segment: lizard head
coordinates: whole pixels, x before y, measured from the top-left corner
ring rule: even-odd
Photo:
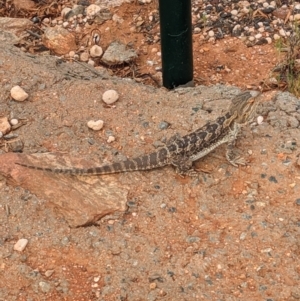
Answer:
[[[236,97],[232,99],[232,103],[229,109],[230,113],[235,116],[236,116],[236,122],[239,124],[244,124],[251,121],[255,115],[257,106],[259,102],[258,99],[259,94],[260,96],[260,92],[254,91],[246,91],[236,96]]]

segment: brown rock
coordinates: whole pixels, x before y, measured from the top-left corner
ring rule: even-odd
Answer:
[[[0,119],[0,132],[4,135],[8,133],[10,131],[11,127],[10,122],[9,124],[8,119],[7,117],[3,117],[1,118]]]
[[[43,41],[44,45],[54,52],[59,55],[63,55],[68,53],[71,51],[76,49],[76,46],[75,39],[74,35],[67,30],[61,27],[49,27],[45,29],[43,37]]]
[[[62,167],[59,163],[63,162],[64,166],[70,166],[70,160],[59,155],[49,154],[29,155],[10,153],[0,155],[0,174],[7,178],[8,185],[19,186],[29,190],[40,198],[46,200],[48,205],[56,210],[65,217],[71,227],[75,227],[94,223],[106,215],[114,214],[124,212],[126,209],[127,196],[128,190],[120,185],[116,180],[116,176],[103,176],[99,177],[91,176],[75,176],[59,174],[27,168],[14,164],[17,162],[46,167]],[[85,164],[80,164],[81,159],[76,159],[72,161],[72,166],[80,166],[85,167],[94,165],[93,163]]]
[[[132,49],[127,49],[126,45],[118,41],[113,41],[109,46],[102,57],[101,61],[110,66],[115,65],[124,64],[122,63],[127,63],[137,58],[137,53]]]
[[[26,11],[30,10],[29,11],[35,8],[35,3],[33,1],[29,0],[14,0],[13,2],[15,7],[18,9],[26,10]]]
[[[27,29],[28,29],[32,26],[32,22],[30,20],[23,18],[11,18],[3,17],[5,18],[0,18],[0,30],[2,30],[7,31],[16,35],[20,35],[22,33]]]
[[[280,19],[285,20],[289,13],[289,9],[287,8],[279,8],[275,10],[274,9],[273,14],[274,16]]]

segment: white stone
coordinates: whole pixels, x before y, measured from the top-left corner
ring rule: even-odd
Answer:
[[[208,33],[209,36],[212,37],[214,36],[214,31],[212,30],[211,29]]]
[[[248,39],[250,40],[248,41],[254,41],[256,39],[252,36],[251,35]]]
[[[261,27],[257,30],[262,33],[263,32],[265,31],[264,27]]]
[[[295,7],[296,10],[300,10],[300,4],[296,4]]]
[[[91,120],[87,122],[87,126],[91,129],[95,130],[93,131],[98,131],[102,129],[104,124],[105,123],[101,120],[93,121],[95,120]]]
[[[258,116],[257,119],[257,124],[260,124],[258,125],[262,124],[264,119],[263,116]]]
[[[100,57],[103,53],[103,51],[101,47],[97,45],[93,45],[90,49],[89,51],[92,58],[93,57]]]
[[[258,22],[257,24],[259,27],[263,27],[263,23],[262,22]]]
[[[280,29],[279,32],[280,35],[284,37],[286,36],[286,31],[284,29]]]
[[[124,21],[124,19],[123,19],[119,16],[116,14],[115,14],[112,16],[112,20],[117,23],[122,24]]]
[[[89,54],[86,52],[84,52],[80,54],[80,61],[87,62],[89,59]]]
[[[109,136],[107,140],[107,143],[111,143],[111,142],[115,141],[115,137],[113,136]]]
[[[92,4],[90,5],[86,8],[86,14],[91,16],[97,14],[101,9],[98,5]]]
[[[71,11],[71,8],[67,7],[64,7],[61,12],[61,17],[63,17],[64,18],[66,14],[70,11]]]
[[[93,60],[89,59],[88,62],[89,65],[94,66],[95,66],[95,62]]]
[[[114,90],[108,90],[104,92],[102,96],[102,100],[107,104],[112,104],[117,101],[119,97],[118,93]]]
[[[62,22],[64,23],[62,24],[64,28],[68,27],[69,23],[70,22],[64,21],[66,22]]]
[[[277,34],[274,34],[273,38],[275,39],[273,40],[279,40],[280,38],[281,37]]]
[[[52,276],[54,272],[54,270],[47,270],[45,273],[45,275],[47,278]]]
[[[18,120],[14,118],[10,120],[10,124],[13,126],[18,124]]]
[[[0,130],[0,138],[4,137],[3,136],[3,134]]]
[[[263,35],[259,33],[255,35],[256,40],[257,39],[260,39],[262,36]]]
[[[236,10],[232,10],[231,13],[234,17],[235,16],[238,14],[238,11]]]
[[[154,65],[154,61],[148,60],[146,61],[147,65],[152,66]]]
[[[11,92],[11,97],[15,100],[20,102],[25,100],[27,99],[29,95],[19,86],[17,86],[19,85],[15,86],[11,89],[10,94]]]
[[[70,51],[69,54],[69,55],[72,59],[75,55],[75,51]]]
[[[269,8],[269,3],[268,2],[264,2],[263,5],[263,7],[267,8],[268,6]]]
[[[15,245],[14,246],[14,250],[21,252],[24,250],[28,243],[28,240],[26,239],[19,239]]]
[[[269,45],[270,44],[272,43],[272,39],[270,37],[266,37],[266,39]]]
[[[194,33],[200,33],[201,31],[202,30],[198,27],[195,27],[194,29]]]

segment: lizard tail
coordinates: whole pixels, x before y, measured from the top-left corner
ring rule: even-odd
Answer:
[[[166,148],[162,148],[157,152],[134,158],[97,167],[85,168],[52,168],[42,167],[20,163],[16,163],[16,164],[32,169],[51,172],[56,173],[76,175],[100,175],[118,173],[130,171],[148,170],[153,169],[164,166],[169,164],[168,159],[168,151]]]

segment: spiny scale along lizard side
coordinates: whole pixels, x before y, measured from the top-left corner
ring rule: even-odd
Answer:
[[[193,162],[205,156],[222,144],[227,143],[226,159],[234,166],[247,164],[244,159],[234,154],[235,141],[242,126],[253,119],[258,102],[259,92],[251,91],[246,91],[233,98],[229,109],[226,114],[213,121],[208,122],[202,127],[193,132],[182,137],[178,135],[171,138],[165,146],[152,153],[102,166],[84,169],[80,168],[48,168],[16,163],[19,165],[34,169],[57,173],[79,175],[100,175],[124,172],[135,171],[150,170],[168,165],[172,165],[176,168],[176,172],[181,175],[188,175],[192,176],[197,173],[193,168]]]

